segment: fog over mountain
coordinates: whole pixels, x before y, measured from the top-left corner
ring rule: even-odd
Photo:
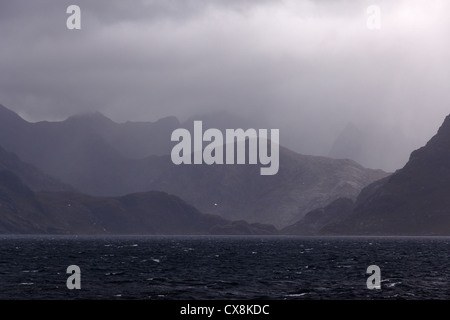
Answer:
[[[362,188],[374,181],[387,175],[385,171],[368,169],[351,160],[337,159],[299,154],[280,145],[279,172],[272,176],[260,176],[260,165],[241,164],[227,165],[175,165],[166,151],[176,144],[170,140],[171,129],[178,124],[192,130],[192,123],[187,122],[180,124],[176,118],[167,118],[153,123],[139,122],[119,124],[98,113],[71,117],[64,121],[30,123],[0,104],[0,146],[18,155],[21,159],[34,165],[44,172],[75,187],[81,192],[98,196],[120,196],[132,193],[155,190],[168,192],[181,197],[203,212],[216,214],[231,220],[242,220],[272,224],[278,227],[291,224],[310,210],[323,206],[340,197],[355,198]],[[223,115],[221,119],[205,117],[205,128],[209,125],[226,126],[229,121],[246,121]]]
[[[450,171],[450,114],[445,119],[436,134],[422,147],[412,152],[406,165],[391,175],[375,182],[364,188],[357,198],[356,202],[342,198],[335,201],[326,206],[307,213],[304,218],[283,230],[284,233],[290,234],[367,235],[408,235],[413,236],[450,235]]]
[[[267,127],[280,129],[281,144],[303,154],[328,156],[336,138],[351,121],[365,138],[360,160],[364,166],[392,171],[401,167],[406,163],[410,151],[424,144],[448,112],[450,75],[444,67],[450,55],[448,42],[450,2],[441,0],[359,1],[267,0],[263,1],[233,0],[190,1],[186,0],[135,0],[131,2],[77,0],[82,12],[82,30],[67,30],[66,25],[68,2],[52,0],[32,1],[19,0],[0,2],[0,36],[2,43],[0,54],[0,102],[30,121],[49,120],[62,120],[77,114],[98,111],[117,122],[136,121],[154,121],[174,115],[182,121],[193,116],[224,110],[234,115],[265,123]],[[369,30],[366,26],[368,5],[377,4],[381,10],[381,30]]]

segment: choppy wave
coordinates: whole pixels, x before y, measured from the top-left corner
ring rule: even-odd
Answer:
[[[1,236],[0,241],[0,299],[262,299],[449,299],[450,267],[450,238],[314,238],[288,237],[54,237],[11,237]],[[69,275],[65,271],[69,265],[78,265],[81,270],[81,289],[76,292],[67,289],[66,282]],[[381,290],[369,290],[366,285],[368,265],[378,265],[381,270]]]

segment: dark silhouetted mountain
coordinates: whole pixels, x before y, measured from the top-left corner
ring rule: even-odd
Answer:
[[[339,198],[323,208],[319,208],[311,211],[304,216],[300,221],[281,230],[281,234],[296,235],[316,235],[327,225],[340,222],[351,214],[354,207],[354,203],[351,199],[345,198]]]
[[[155,191],[128,195],[120,197],[96,197],[70,192],[41,192],[35,193],[21,182],[19,178],[10,171],[2,170],[0,174],[0,233],[17,234],[141,234],[146,235],[163,234],[167,235],[175,234],[272,234],[277,231],[273,226],[267,226],[258,224],[254,226],[245,222],[231,222],[217,216],[202,213],[178,197],[162,192]]]
[[[338,160],[322,157],[302,155],[280,147],[280,170],[275,176],[260,176],[260,165],[173,165],[169,155],[155,155],[140,159],[134,159],[124,156],[128,153],[120,145],[133,144],[137,141],[146,141],[151,145],[153,139],[160,139],[161,145],[168,143],[171,147],[176,144],[170,141],[169,131],[178,123],[173,117],[150,124],[140,123],[116,124],[100,114],[95,114],[73,117],[61,122],[46,122],[28,123],[2,106],[0,113],[5,113],[14,126],[0,116],[0,143],[6,150],[16,153],[21,159],[34,165],[44,172],[73,186],[81,192],[99,196],[118,196],[126,194],[154,190],[164,191],[178,196],[192,204],[202,212],[216,214],[230,220],[245,220],[251,223],[263,223],[272,224],[278,227],[284,227],[298,221],[303,215],[312,210],[324,206],[341,197],[355,198],[362,188],[374,181],[386,176],[384,171],[367,169],[350,160]],[[128,136],[118,129],[109,129],[130,126]],[[224,117],[224,126],[233,119]],[[139,152],[135,150],[133,155],[144,154],[149,151]],[[133,148],[145,148],[137,142]],[[105,133],[113,130],[118,136]],[[149,134],[148,128],[155,129]],[[189,126],[185,121],[182,126]],[[141,126],[148,129],[137,129]]]
[[[100,113],[96,112],[91,114],[78,115],[70,117],[65,121],[79,131],[86,130],[96,134],[103,139],[107,143],[120,152],[124,157],[137,159],[146,157],[152,155],[159,155],[170,154],[171,148],[170,138],[172,131],[181,126],[176,117],[169,117],[163,118],[155,122],[132,122],[118,123],[114,122]]]
[[[423,147],[412,152],[408,163],[389,177],[374,183],[365,188],[359,196],[352,214],[342,222],[331,224],[323,229],[324,233],[345,234],[398,235],[450,235],[450,116],[447,117],[435,136]]]
[[[172,144],[170,139],[172,131],[181,125],[175,117],[169,117],[153,122],[136,122],[116,123],[99,113],[88,114],[73,116],[64,121],[58,122],[43,121],[35,123],[31,123],[24,120],[0,104],[0,145],[9,151],[17,154],[22,160],[35,165],[47,172],[60,171],[60,167],[75,162],[81,167],[86,164],[78,160],[89,160],[93,158],[99,160],[103,157],[112,158],[142,158],[152,155],[159,155],[170,154]],[[92,151],[92,147],[101,149]],[[75,157],[83,157],[86,159],[79,159]]]
[[[22,183],[20,179],[16,175],[10,171],[4,170],[0,170],[0,233],[22,233],[39,232],[41,227],[38,221],[45,221],[46,218],[40,203],[37,199],[33,191]]]

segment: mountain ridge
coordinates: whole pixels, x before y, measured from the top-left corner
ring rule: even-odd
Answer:
[[[131,194],[119,197],[96,197],[68,191],[52,192],[35,192],[22,183],[19,177],[10,171],[0,169],[0,233],[5,234],[130,234],[144,235],[235,234],[273,234],[278,231],[272,226],[259,224],[255,226],[244,221],[240,222],[228,221],[218,216],[204,214],[178,197],[159,191]]]
[[[167,118],[160,127],[149,124],[128,123],[137,133],[134,139],[134,133],[114,146],[108,140],[114,140],[113,136],[106,137],[110,123],[116,127],[113,121],[108,119],[103,115],[95,113],[87,116],[73,117],[60,122],[49,122],[29,123],[17,116],[10,115],[20,122],[12,126],[0,119],[0,143],[9,151],[16,153],[21,159],[34,165],[44,172],[74,187],[81,192],[98,196],[119,196],[124,194],[157,190],[174,194],[191,203],[202,212],[216,214],[231,220],[245,220],[252,223],[265,223],[283,227],[296,221],[311,210],[325,205],[341,197],[355,198],[363,187],[388,174],[380,170],[367,169],[350,160],[302,155],[280,146],[280,169],[277,175],[261,177],[259,173],[259,165],[214,165],[210,166],[184,165],[177,166],[172,163],[169,153],[158,154],[163,148],[170,149],[175,145],[170,138],[172,127],[180,123],[174,119]],[[142,141],[152,146],[154,137],[163,147],[154,149],[159,151],[139,159],[124,156],[129,151],[119,150],[118,145],[126,145],[144,149]],[[106,128],[91,128],[90,121],[97,121],[106,124]],[[155,134],[148,134],[150,126]],[[145,131],[136,128],[144,125]]]

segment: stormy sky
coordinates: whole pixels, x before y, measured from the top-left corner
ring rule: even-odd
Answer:
[[[200,113],[227,110],[240,116],[264,119],[272,127],[284,132],[280,143],[304,154],[327,155],[335,140],[350,122],[360,131],[365,152],[360,160],[365,166],[394,170],[402,166],[412,150],[424,144],[435,132],[450,110],[450,43],[447,38],[450,33],[450,1],[426,0],[370,1],[358,0],[252,0],[142,0],[127,1],[109,0],[71,1],[49,0],[29,1],[0,1],[0,103],[13,110],[29,121],[62,120],[73,114],[98,111],[116,121],[153,121],[172,114],[182,119]],[[81,6],[81,30],[67,30],[66,25],[66,8],[72,4]],[[366,10],[371,4],[381,8],[381,30],[369,30],[366,24],[368,17]]]

